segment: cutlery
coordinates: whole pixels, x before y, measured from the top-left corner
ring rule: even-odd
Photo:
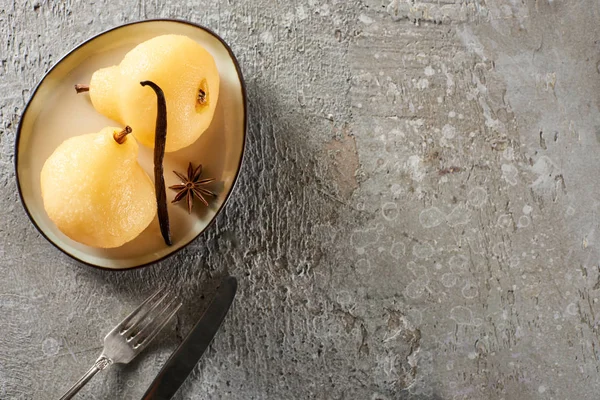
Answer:
[[[135,310],[105,336],[104,343],[104,350],[92,367],[59,399],[66,400],[73,398],[78,391],[100,371],[115,363],[121,363],[126,364],[132,361],[140,352],[144,350],[175,314],[182,305],[177,296],[172,296],[169,291],[159,290],[147,299]]]
[[[167,400],[172,398],[194,368],[210,344],[221,325],[234,299],[237,288],[237,279],[230,276],[223,279],[213,299],[201,318],[178,348],[174,352],[160,371],[144,395],[142,400]]]

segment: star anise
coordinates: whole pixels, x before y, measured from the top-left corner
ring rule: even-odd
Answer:
[[[217,195],[213,192],[203,187],[205,185],[214,181],[214,178],[200,179],[202,172],[202,165],[199,165],[194,169],[190,161],[187,171],[187,176],[176,171],[172,171],[182,180],[181,184],[170,186],[169,188],[178,192],[171,203],[177,203],[185,197],[187,201],[188,211],[190,214],[192,211],[194,197],[198,197],[205,206],[208,206],[208,202],[204,196],[216,197]]]

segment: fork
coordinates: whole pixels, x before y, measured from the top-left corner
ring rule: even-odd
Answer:
[[[180,308],[182,304],[176,296],[171,296],[169,291],[165,291],[161,289],[148,298],[136,309],[107,334],[104,340],[104,348],[100,356],[91,368],[59,399],[68,400],[74,397],[76,393],[100,371],[115,363],[121,363],[126,364],[132,361],[153,340]]]

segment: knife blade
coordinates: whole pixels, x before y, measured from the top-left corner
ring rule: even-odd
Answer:
[[[194,368],[210,344],[221,325],[234,299],[237,288],[237,281],[235,277],[230,276],[223,279],[213,299],[207,309],[188,335],[171,356],[155,378],[141,400],[167,400],[172,398]]]

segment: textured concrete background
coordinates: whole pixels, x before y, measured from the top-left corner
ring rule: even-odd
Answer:
[[[98,357],[103,334],[160,283],[181,291],[187,305],[170,331],[131,366],[113,368],[96,377],[81,394],[80,399],[137,399],[201,312],[216,282],[226,271],[240,278],[239,297],[212,346],[177,399],[594,399],[600,394],[599,365],[600,274],[599,183],[600,4],[595,0],[411,0],[208,1],[98,0],[93,2],[0,0],[0,236],[0,399],[56,399]],[[246,162],[235,195],[216,225],[178,256],[147,269],[120,273],[103,272],[80,265],[55,250],[35,231],[19,203],[14,182],[13,147],[18,119],[34,85],[62,54],[95,33],[125,22],[154,17],[178,17],[209,26],[225,38],[239,57],[247,80],[251,114]]]

